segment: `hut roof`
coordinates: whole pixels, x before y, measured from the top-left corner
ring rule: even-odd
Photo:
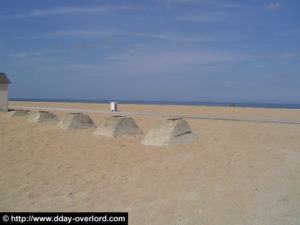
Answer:
[[[11,82],[7,77],[5,74],[6,73],[0,73],[0,83],[11,83]]]

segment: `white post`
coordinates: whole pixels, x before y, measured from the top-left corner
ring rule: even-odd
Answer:
[[[111,102],[111,111],[117,111],[117,102]]]

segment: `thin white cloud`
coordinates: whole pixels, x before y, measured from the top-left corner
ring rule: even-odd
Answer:
[[[146,38],[150,38],[164,40],[172,41],[185,42],[193,42],[204,41],[207,39],[204,37],[189,37],[176,35],[168,34],[163,34],[139,33],[133,33],[129,34],[126,35],[130,36],[137,36]]]
[[[81,49],[92,48],[96,47],[96,45],[88,43],[79,42],[79,43],[74,44],[72,47],[72,48],[77,49]]]
[[[211,53],[213,52],[202,53],[191,51],[176,51],[178,52],[171,51],[149,52],[131,51],[131,50],[126,53],[109,55],[105,60],[101,60],[98,65],[78,64],[55,66],[49,67],[49,69],[67,71],[73,71],[77,70],[91,72],[115,75],[124,74],[122,75],[145,76],[171,75],[180,73],[184,75],[189,71],[211,70],[232,69],[233,65],[227,65],[230,63],[248,60],[248,58],[230,53]]]
[[[179,4],[177,3],[186,4],[193,4],[202,5],[219,8],[234,8],[239,9],[252,8],[248,5],[246,5],[233,3],[226,1],[208,0],[164,0],[168,5],[169,6],[173,4]]]
[[[203,13],[200,13],[196,15],[193,15],[181,16],[177,18],[179,20],[189,22],[194,22],[209,23],[213,23],[220,22],[229,21],[229,16],[227,13],[215,12],[205,13],[207,12]]]
[[[21,15],[17,15],[14,17],[21,18],[40,17],[46,16],[57,15],[79,14],[84,14],[100,12],[114,11],[127,10],[136,10],[140,9],[138,7],[130,6],[99,6],[97,7],[91,7],[87,8],[77,7],[60,7],[52,9],[47,9],[43,10],[43,9],[34,10],[26,14]]]
[[[207,1],[206,4],[210,6],[220,7],[225,8],[234,8],[239,9],[252,8],[248,5],[237,4],[225,2],[215,1]]]
[[[231,70],[237,67],[233,66],[234,65],[213,65],[209,66],[205,65],[199,65],[195,68],[198,70],[214,71],[218,71],[222,70],[220,71],[227,70]]]
[[[103,71],[104,67],[102,66],[97,65],[79,64],[70,64],[72,65],[55,66],[48,67],[48,69],[52,70],[69,71],[81,71],[96,72]]]
[[[242,37],[241,35],[229,35],[217,33],[210,33],[199,35],[195,37],[191,36],[183,36],[176,34],[161,34],[141,33],[132,33],[133,36],[139,36],[147,38],[151,38],[165,40],[171,41],[186,42],[217,42],[230,41],[235,40],[243,38]]]
[[[274,10],[279,9],[283,7],[284,7],[284,3],[280,2],[274,2],[276,3],[271,3],[267,5],[267,8],[271,10]]]
[[[294,29],[290,30],[282,31],[275,32],[271,35],[275,36],[291,36],[298,35],[300,34],[300,30]]]
[[[18,52],[20,53],[13,53],[8,55],[9,57],[16,58],[23,58],[27,56],[27,54],[22,52]]]
[[[203,53],[187,51],[183,51],[175,52],[177,51],[168,52],[162,51],[164,52],[139,52],[132,54],[131,53],[125,54],[118,54],[110,55],[109,58],[114,61],[122,62],[128,64],[129,62],[133,63],[142,64],[147,64],[147,63],[155,65],[186,65],[207,63],[224,62],[233,62],[242,61],[246,60],[246,58],[238,56],[233,55],[228,53]]]
[[[255,58],[258,60],[274,60],[278,61],[276,60],[289,59],[294,58],[298,56],[295,52],[288,52],[284,53],[270,54],[269,54],[259,57]]]
[[[187,36],[189,35],[184,36],[180,34],[154,33],[132,32],[127,32],[108,30],[68,30],[70,31],[65,31],[49,32],[45,34],[51,37],[59,37],[82,38],[95,38],[113,36],[127,36],[156,39],[169,41],[186,42],[219,42],[237,40],[243,38],[243,36],[239,34],[230,34],[210,33],[206,33],[202,35],[194,36]]]
[[[285,59],[288,58],[292,58],[296,57],[296,53],[292,52],[290,52],[280,55],[280,57]]]
[[[43,50],[39,51],[23,52],[12,53],[7,56],[14,58],[18,58],[35,57],[42,56],[55,53],[60,52],[62,51],[59,50]]]
[[[50,32],[46,33],[47,36],[51,36],[64,37],[62,36],[78,38],[87,37],[96,37],[109,36],[118,35],[118,32],[116,31],[111,31],[105,30],[107,31],[101,30],[70,30],[66,31],[60,31]]]

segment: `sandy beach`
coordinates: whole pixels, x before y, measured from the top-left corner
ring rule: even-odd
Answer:
[[[76,212],[101,211],[122,211],[129,212],[129,224],[166,225],[192,225],[196,224],[207,225],[217,224],[244,225],[298,225],[300,220],[300,124],[285,124],[187,119],[192,131],[199,136],[199,142],[160,147],[145,146],[140,142],[148,131],[161,117],[132,116],[143,131],[144,135],[128,137],[124,136],[115,138],[93,135],[94,129],[82,130],[65,130],[58,128],[57,123],[31,123],[26,121],[27,117],[7,118],[4,112],[0,112],[0,211],[72,211]],[[227,116],[241,118],[273,119],[284,120],[300,120],[300,109],[273,109],[185,106],[135,105],[119,105],[119,111],[162,113],[169,113],[210,116]],[[44,107],[60,107],[67,108],[109,110],[109,104],[32,102],[14,102],[9,105]],[[88,113],[98,127],[109,115],[95,113]],[[54,111],[61,120],[68,112]]]

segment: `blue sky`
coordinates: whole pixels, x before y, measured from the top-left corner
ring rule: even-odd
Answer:
[[[275,103],[300,103],[300,0],[269,1],[265,0],[239,0],[234,1],[216,0],[153,0],[149,1],[125,0],[30,0],[26,1],[14,0],[0,0],[0,72],[5,72],[12,81],[9,94],[10,98],[86,99],[201,101],[268,102]]]

